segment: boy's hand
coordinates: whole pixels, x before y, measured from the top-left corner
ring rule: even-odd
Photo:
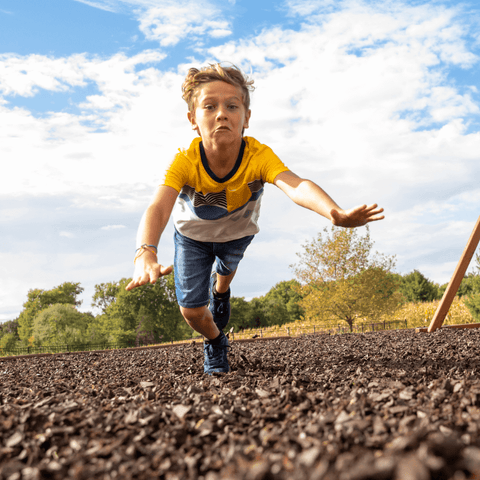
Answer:
[[[136,287],[149,283],[155,284],[159,277],[170,274],[173,270],[173,266],[165,267],[150,259],[146,260],[146,255],[143,256],[138,258],[136,264],[133,279],[126,287],[127,291],[131,290]]]
[[[349,210],[343,210],[331,209],[330,214],[333,225],[349,228],[359,227],[373,221],[377,221],[385,218],[384,215],[378,215],[384,211],[383,208],[378,208],[377,203],[369,206],[365,205],[355,207]]]

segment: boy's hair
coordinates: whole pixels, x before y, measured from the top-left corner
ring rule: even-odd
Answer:
[[[239,68],[234,65],[225,67],[219,63],[215,63],[199,69],[195,68],[190,68],[182,86],[182,98],[187,102],[189,111],[193,112],[194,108],[195,94],[200,85],[216,81],[223,81],[232,85],[242,88],[244,107],[248,110],[250,106],[250,91],[254,91],[253,80],[249,80],[247,76],[243,74]]]

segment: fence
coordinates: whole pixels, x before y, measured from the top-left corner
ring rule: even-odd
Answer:
[[[0,348],[0,356],[9,356],[48,353],[57,353],[90,351],[123,349],[124,348],[142,347],[148,345],[138,344],[134,342],[112,343],[90,344],[74,344],[34,346],[20,347],[5,349]],[[173,343],[173,339],[168,342],[163,342],[156,344],[149,344],[148,346],[158,345],[168,343]]]
[[[337,324],[336,326],[331,326],[327,328],[316,325],[280,326],[267,327],[245,330],[241,332],[230,334],[232,339],[259,338],[281,336],[293,336],[317,334],[328,334],[363,333],[389,329],[405,329],[409,327],[406,319],[394,321],[370,323],[354,324],[351,331],[350,326]]]
[[[347,326],[338,324],[330,328],[320,327],[316,325],[284,326],[276,326],[247,330],[240,332],[229,334],[232,340],[270,337],[289,336],[294,336],[314,334],[330,334],[363,333],[394,328],[408,328],[406,319],[403,321],[397,321],[374,323],[364,323],[353,326],[353,331]],[[0,347],[0,356],[10,356],[49,353],[79,352],[84,351],[111,350],[144,346],[148,345],[140,345],[133,341],[132,342],[91,344],[53,345],[35,346],[19,347],[2,350]],[[191,340],[202,340],[203,337],[199,336],[174,342],[173,340],[156,344],[149,344],[148,346],[160,345],[167,343],[179,343]]]

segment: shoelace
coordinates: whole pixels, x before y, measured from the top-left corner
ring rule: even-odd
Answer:
[[[224,354],[225,356],[228,352],[229,345],[211,345],[209,344],[207,348],[209,349],[209,364],[214,367],[215,367],[218,362],[223,363],[224,359]],[[219,348],[216,351],[214,347]]]
[[[223,302],[218,305],[217,310],[218,314],[223,315],[225,312],[226,308],[226,302]]]
[[[231,345],[214,345],[207,343],[207,346],[212,347],[218,348],[222,348],[227,349],[227,350],[232,348]]]

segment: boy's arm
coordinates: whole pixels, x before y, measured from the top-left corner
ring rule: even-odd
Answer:
[[[174,188],[167,186],[159,186],[151,203],[144,214],[140,223],[137,236],[137,248],[144,244],[151,245],[157,245],[171,215],[178,193]],[[155,255],[150,250],[146,250],[136,259],[134,273],[132,281],[127,285],[126,290],[130,290],[138,286],[148,283],[155,283],[158,277],[172,273],[172,266],[164,267],[158,263]]]
[[[294,173],[290,171],[286,171],[281,173],[275,177],[274,184],[278,187],[291,199],[297,204],[305,208],[312,210],[330,220],[335,226],[350,227],[356,227],[364,225],[369,222],[383,219],[385,217],[378,215],[384,210],[381,208],[377,208],[377,204],[360,206],[347,210],[341,209],[326,192],[313,182],[299,177]]]

